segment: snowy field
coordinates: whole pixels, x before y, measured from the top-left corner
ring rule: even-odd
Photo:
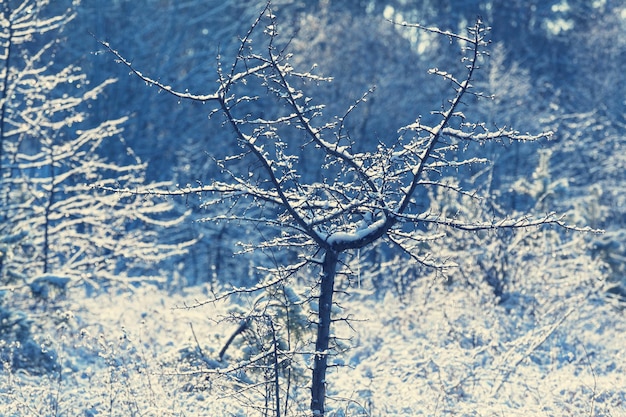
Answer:
[[[337,330],[347,349],[335,357],[328,390],[330,415],[343,416],[582,416],[626,416],[626,327],[622,308],[609,300],[573,299],[548,309],[524,310],[522,305],[481,306],[481,295],[470,290],[450,287],[426,277],[410,296],[400,300],[392,294],[378,300],[365,290],[355,290],[338,301],[354,320]],[[39,375],[6,366],[0,378],[0,416],[245,416],[264,415],[258,408],[263,394],[244,373],[232,376],[205,373],[235,365],[229,362],[243,347],[235,342],[220,365],[217,354],[237,325],[228,319],[233,311],[247,306],[245,299],[236,306],[219,302],[192,309],[180,308],[211,296],[200,287],[190,288],[183,294],[169,294],[148,285],[130,292],[85,298],[82,290],[59,302],[57,308],[39,308],[49,325],[33,336],[44,351],[55,357],[58,369]],[[309,391],[303,385],[289,402],[286,415],[306,415]]]

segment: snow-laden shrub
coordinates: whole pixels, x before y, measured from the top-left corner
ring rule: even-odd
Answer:
[[[23,370],[29,373],[38,375],[48,373],[57,369],[57,352],[49,347],[43,338],[35,336],[32,329],[36,329],[33,317],[18,309],[10,308],[7,304],[5,295],[0,301],[0,361],[12,371]]]

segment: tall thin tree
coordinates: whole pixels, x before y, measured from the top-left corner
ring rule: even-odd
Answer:
[[[1,33],[2,48],[0,82],[0,200],[0,284],[33,288],[33,281],[43,274],[64,274],[76,281],[95,283],[137,275],[139,269],[157,276],[154,266],[166,256],[184,252],[187,243],[173,241],[168,245],[161,241],[156,231],[160,225],[173,225],[182,220],[181,216],[172,211],[172,204],[161,199],[121,198],[90,188],[92,183],[115,184],[137,187],[145,185],[145,166],[125,143],[121,134],[126,117],[99,122],[89,118],[88,108],[115,80],[109,79],[96,86],[89,86],[89,80],[77,65],[61,62],[57,58],[62,47],[61,29],[76,15],[71,8],[61,15],[55,15],[47,2],[24,0],[20,2],[7,1],[2,4]],[[104,158],[105,148],[121,150],[116,161]]]

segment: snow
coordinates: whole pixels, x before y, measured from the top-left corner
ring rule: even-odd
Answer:
[[[338,245],[340,246],[348,244],[352,242],[356,242],[374,233],[385,225],[386,218],[382,218],[371,224],[366,227],[356,227],[356,230],[349,232],[344,232],[340,231],[331,233],[330,235],[326,237],[326,241],[332,246]]]
[[[389,70],[378,78],[390,86],[376,101],[385,111],[371,111],[364,139],[344,121],[351,109],[333,122],[317,118],[324,104],[309,105],[312,100],[286,82],[281,96],[297,102],[282,117],[255,111],[261,96],[238,94],[237,87],[257,78],[273,83],[271,62],[242,50],[228,81],[205,96],[178,90],[138,71],[106,42],[101,44],[136,76],[176,98],[202,102],[213,101],[247,112],[234,124],[266,125],[239,135],[261,162],[282,176],[274,184],[296,183],[305,192],[286,193],[296,211],[314,228],[329,231],[322,239],[339,250],[357,246],[383,230],[386,220],[363,210],[384,207],[391,214],[398,198],[408,200],[412,185],[438,186],[424,214],[404,213],[393,243],[408,245],[416,259],[396,257],[393,251],[342,253],[337,273],[331,348],[317,352],[314,346],[319,266],[324,260],[300,235],[288,241],[288,230],[260,245],[242,268],[222,267],[213,287],[188,285],[156,268],[143,271],[143,264],[166,259],[164,255],[181,255],[196,239],[180,238],[159,245],[151,231],[131,229],[136,219],[158,227],[180,225],[184,218],[167,216],[169,206],[150,199],[150,191],[136,199],[104,192],[142,186],[146,166],[130,153],[133,165],[105,163],[94,150],[105,138],[118,137],[133,118],[124,117],[89,128],[75,125],[88,120],[77,105],[101,97],[113,78],[75,97],[64,92],[37,107],[27,103],[8,106],[24,119],[8,120],[3,147],[32,135],[31,127],[73,128],[77,138],[28,154],[17,153],[18,167],[7,171],[49,171],[49,166],[66,167],[50,177],[35,178],[32,192],[54,209],[43,222],[19,212],[24,221],[11,228],[12,212],[0,238],[0,260],[7,279],[0,291],[0,416],[246,416],[271,415],[271,375],[281,378],[282,400],[290,399],[284,415],[308,415],[311,359],[316,355],[329,355],[327,416],[486,415],[599,415],[626,416],[626,329],[623,300],[608,299],[600,277],[623,279],[622,251],[589,248],[583,239],[563,242],[564,234],[546,236],[554,229],[546,228],[522,236],[487,232],[460,237],[451,226],[473,230],[536,225],[560,219],[551,214],[540,220],[514,215],[499,222],[484,220],[462,198],[448,201],[445,191],[462,191],[453,183],[428,178],[403,181],[400,176],[485,162],[472,154],[455,162],[439,159],[460,141],[535,140],[551,136],[550,131],[535,136],[501,128],[489,133],[482,124],[462,124],[465,114],[454,109],[463,103],[469,119],[477,116],[471,101],[458,101],[470,83],[438,68],[430,71],[455,85],[458,99],[431,114],[441,121],[431,127],[418,120],[400,130],[414,130],[414,139],[392,145],[376,112],[388,119],[404,119],[402,111],[387,111],[385,96],[399,97],[405,92],[390,59],[382,59]],[[304,127],[316,147],[343,169],[336,181],[331,174],[319,183],[298,176],[294,158],[279,140],[289,125]],[[572,185],[547,169],[560,161],[545,155],[532,181],[514,182],[513,187],[535,201],[541,213],[544,200],[569,193]],[[166,194],[222,193],[230,197],[260,196],[267,204],[282,202],[251,169],[247,184],[188,185]],[[51,57],[50,65],[7,68],[5,73],[20,75],[25,89],[40,87],[42,97],[59,83],[87,83],[87,75],[44,74],[48,67],[63,67]],[[282,226],[285,218],[260,203],[261,214],[207,212],[206,219],[231,221],[232,240],[243,242],[242,254],[252,254],[253,244],[238,236],[252,231],[241,224],[247,220]],[[581,224],[616,216],[595,209],[602,192],[620,194],[620,188],[597,183],[598,193],[580,201],[563,198],[565,206],[581,204]],[[32,21],[26,15],[12,36],[25,38],[57,28],[71,16]],[[174,136],[215,137],[201,123],[189,129],[185,116],[178,116]],[[196,251],[183,258],[175,275],[187,274],[191,263],[203,275],[206,252]],[[60,183],[82,171],[85,183],[103,183],[94,202],[86,187]],[[59,261],[49,268],[35,265],[42,257],[34,247],[44,246],[59,253]],[[280,74],[315,81],[330,80],[310,73],[299,73],[281,57]],[[409,221],[443,226],[428,234],[403,232]],[[348,179],[356,172],[368,178],[366,197],[350,197],[358,183]],[[544,22],[552,33],[568,32],[572,23],[557,16]],[[170,140],[152,136],[163,127],[140,126],[140,136],[155,140],[156,150]],[[583,135],[605,129],[591,111],[587,125],[574,130]],[[487,110],[487,120],[517,119],[519,111],[507,111]],[[246,165],[239,151],[216,164],[228,175],[227,162]],[[475,41],[434,27],[420,29],[471,43]],[[355,76],[349,66],[333,90],[332,101],[342,95],[342,79]],[[221,237],[206,248],[221,262]],[[598,155],[609,155],[605,132],[599,142],[575,141],[587,147],[594,142],[604,144]],[[55,238],[49,243],[36,236],[44,223]],[[193,154],[196,148],[176,143],[174,155]],[[378,140],[385,141],[374,153],[354,153]],[[434,92],[430,84],[413,83],[429,98]],[[432,42],[427,35],[413,41],[419,50]],[[394,8],[386,5],[384,15],[403,20]],[[292,260],[286,248],[301,250],[299,261]],[[227,199],[222,197],[203,202],[208,209]],[[515,106],[536,113],[526,98]],[[327,45],[359,44],[337,35],[340,42]],[[545,123],[524,123],[520,124],[531,131]],[[31,115],[54,113],[42,123]],[[329,26],[307,25],[323,35]],[[99,170],[127,177],[122,183]],[[497,92],[508,82],[489,81]],[[540,97],[525,86],[521,96]],[[563,144],[573,142],[562,125]],[[425,273],[424,263],[443,265]],[[129,228],[135,233],[122,237],[115,232]],[[341,195],[346,186],[345,198],[336,200],[323,194]],[[555,12],[566,12],[565,3],[553,7]],[[21,183],[8,180],[8,190]],[[624,242],[613,237],[605,245]],[[441,147],[429,152],[441,137]],[[456,219],[473,219],[469,226]],[[265,28],[275,35],[273,22]],[[124,199],[138,202],[119,205]]]
[[[411,296],[402,302],[391,292],[377,300],[371,291],[354,291],[340,296],[343,310],[358,320],[336,328],[336,335],[347,342],[344,353],[330,352],[333,365],[328,374],[329,415],[359,416],[454,415],[586,415],[593,406],[599,414],[625,415],[622,405],[626,397],[626,355],[624,348],[626,326],[619,312],[608,303],[582,299],[564,321],[560,314],[531,318],[502,306],[486,307],[475,290],[452,289],[430,278],[422,279]],[[173,294],[152,286],[143,286],[133,291],[87,298],[75,291],[50,314],[57,322],[43,329],[42,346],[57,354],[62,368],[58,378],[53,373],[39,377],[23,372],[4,372],[0,377],[0,415],[21,416],[30,408],[48,416],[56,406],[69,415],[128,415],[129,408],[143,415],[257,415],[241,389],[254,384],[254,378],[242,370],[229,379],[237,390],[229,393],[225,371],[237,368],[237,362],[220,362],[216,355],[238,323],[227,319],[240,306],[246,308],[246,300],[211,303],[195,309],[178,308],[210,294],[209,288],[197,287]],[[293,408],[306,411],[308,390],[303,386],[293,400]],[[195,376],[195,369],[208,369],[211,389],[200,388],[208,380]],[[225,356],[236,358],[243,346],[233,344]],[[287,295],[294,301],[303,289],[295,286]],[[206,360],[197,363],[200,348]]]

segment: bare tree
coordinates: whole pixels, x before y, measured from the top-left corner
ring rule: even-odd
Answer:
[[[145,185],[145,166],[126,144],[121,134],[126,117],[100,122],[91,122],[86,110],[115,80],[109,79],[96,86],[90,86],[86,76],[77,65],[58,63],[55,58],[61,48],[60,30],[76,15],[71,9],[57,16],[47,2],[24,1],[6,2],[1,6],[0,95],[0,253],[0,284],[9,286],[4,288],[29,287],[32,292],[45,296],[47,284],[65,285],[71,280],[95,284],[147,274],[157,275],[154,265],[168,256],[184,253],[186,244],[174,241],[165,244],[157,235],[156,229],[162,225],[172,226],[183,218],[172,211],[172,204],[161,199],[123,198],[91,188],[89,184],[125,185],[132,188]],[[103,157],[105,147],[119,151],[117,162]],[[51,278],[51,274],[63,275],[62,280]]]
[[[313,85],[330,80],[313,71],[302,71],[292,67],[286,47],[277,41],[278,24],[269,3],[241,41],[237,56],[232,65],[217,64],[217,89],[207,94],[195,94],[166,85],[142,73],[108,44],[102,43],[139,78],[181,99],[214,104],[214,110],[222,112],[240,151],[216,161],[224,175],[207,184],[173,190],[146,190],[139,193],[178,196],[202,194],[208,206],[228,203],[226,214],[210,216],[207,220],[249,222],[264,233],[265,240],[259,247],[269,250],[298,250],[302,256],[297,262],[276,267],[269,276],[245,292],[265,290],[284,283],[297,271],[308,265],[315,265],[321,271],[312,284],[316,289],[317,313],[311,384],[311,413],[316,416],[325,415],[328,360],[334,349],[333,324],[337,319],[333,314],[336,279],[341,270],[344,255],[381,241],[401,250],[413,261],[433,268],[446,268],[453,263],[422,251],[423,244],[450,229],[469,231],[531,227],[551,224],[566,227],[561,218],[552,213],[537,217],[527,215],[515,218],[501,217],[491,214],[486,218],[464,217],[471,211],[440,212],[429,204],[431,193],[448,193],[478,201],[483,198],[476,190],[464,189],[462,181],[452,183],[443,181],[442,173],[463,170],[489,161],[476,157],[464,158],[463,151],[472,145],[495,141],[534,141],[550,137],[549,132],[533,135],[506,128],[491,129],[484,123],[468,120],[463,113],[464,106],[474,106],[483,95],[472,88],[472,80],[484,57],[486,27],[480,19],[463,35],[417,25],[402,24],[449,38],[463,50],[459,75],[437,69],[429,71],[450,85],[450,96],[433,114],[437,118],[434,124],[423,123],[417,113],[415,122],[400,128],[398,136],[381,141],[374,149],[360,150],[367,138],[353,137],[346,127],[345,121],[359,104],[367,100],[372,92],[367,92],[342,114],[331,120],[320,117],[324,107],[305,92]],[[311,163],[322,166],[317,178],[309,179],[302,174]],[[256,48],[262,31],[266,48]],[[111,187],[109,191],[138,192]],[[242,291],[236,288],[229,293]]]

